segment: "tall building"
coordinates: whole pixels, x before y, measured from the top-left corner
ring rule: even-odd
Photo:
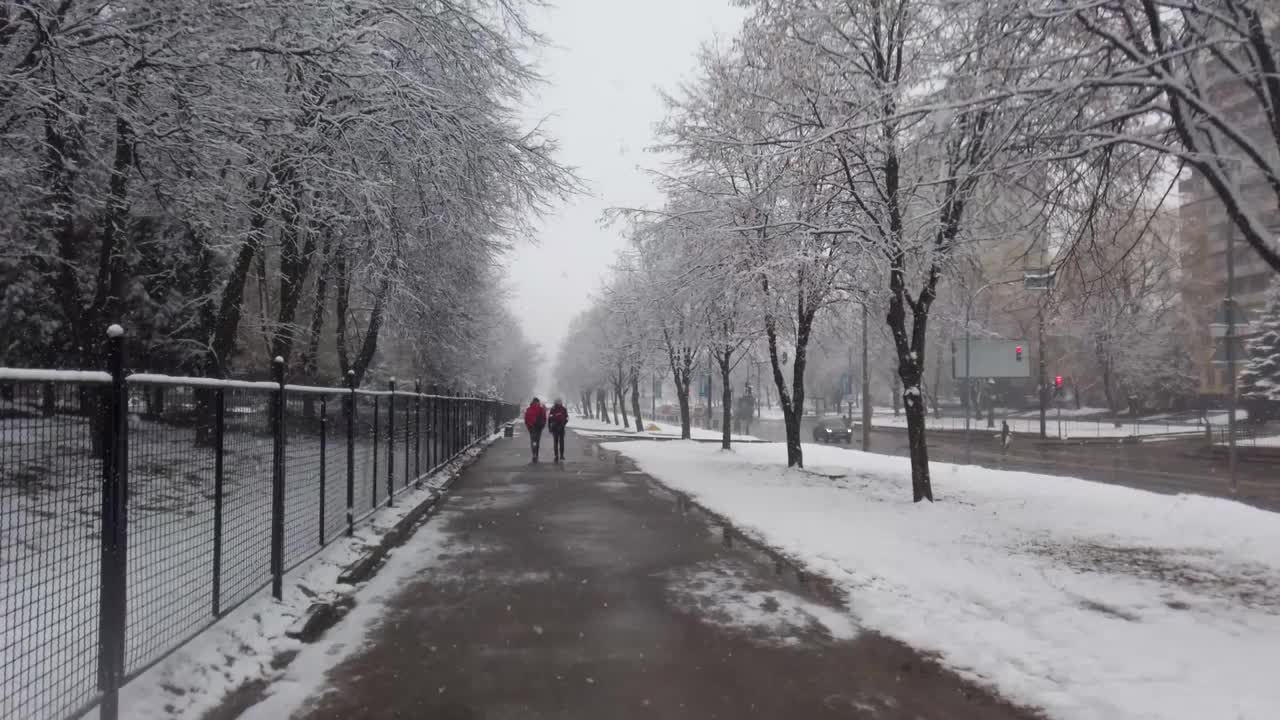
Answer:
[[[1178,186],[1183,201],[1180,210],[1184,296],[1194,334],[1191,341],[1200,375],[1200,393],[1205,398],[1224,398],[1228,391],[1226,305],[1229,265],[1228,247],[1234,247],[1233,291],[1236,308],[1235,321],[1237,326],[1235,354],[1237,360],[1244,358],[1246,341],[1253,330],[1252,317],[1262,307],[1266,290],[1276,274],[1243,239],[1221,201],[1201,174],[1190,171]],[[1208,96],[1217,108],[1252,140],[1271,154],[1273,163],[1279,150],[1267,124],[1267,116],[1257,99],[1238,77],[1229,75],[1220,66],[1208,70]],[[1280,215],[1273,192],[1254,163],[1242,163],[1238,182],[1251,209],[1274,235],[1280,238]]]

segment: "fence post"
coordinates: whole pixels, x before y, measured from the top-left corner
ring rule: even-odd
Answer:
[[[106,344],[107,368],[112,378],[99,407],[103,422],[102,433],[103,465],[99,610],[99,682],[103,695],[100,707],[100,720],[116,720],[119,714],[118,695],[124,673],[127,609],[127,390],[124,372],[123,327],[114,323],[107,330],[108,339]]]
[[[221,576],[223,541],[224,479],[225,391],[222,387],[214,391],[214,451],[215,455],[214,478],[215,491],[214,508],[214,545],[212,595],[212,611],[215,618],[221,618],[220,598],[221,590]]]
[[[273,450],[274,459],[273,468],[271,534],[271,555],[272,595],[277,600],[282,600],[283,580],[283,566],[285,478],[285,433],[284,422],[285,402],[284,379],[284,359],[278,355],[273,361],[273,374],[277,387],[273,394],[272,428],[274,437]]]
[[[415,423],[414,435],[415,435],[414,464],[415,488],[421,488],[421,411],[422,391],[421,380],[415,380],[415,405],[414,409]]]
[[[354,488],[355,464],[354,460],[355,444],[355,433],[357,406],[357,398],[355,390],[355,376],[354,371],[348,371],[347,376],[349,410],[347,414],[347,463],[346,496],[347,537],[353,536],[354,528]]]
[[[394,485],[394,478],[395,412],[395,378],[391,377],[388,382],[389,393],[388,408],[388,432],[387,455],[387,507],[393,507]]]
[[[320,408],[320,472],[319,489],[320,493],[319,500],[319,546],[324,547],[326,539],[326,500],[327,466],[326,452],[327,448],[327,396],[322,396]]]
[[[430,469],[434,470],[438,467],[439,461],[439,451],[438,447],[439,439],[439,398],[438,385],[432,384],[430,387],[430,392],[432,396],[430,407],[430,427],[431,431],[428,448],[429,452]]]
[[[453,388],[446,388],[445,412],[446,440],[445,448],[446,462],[451,461],[454,455],[454,451],[455,439],[454,435],[455,427],[455,403],[453,397]]]
[[[403,441],[402,445],[404,454],[403,467],[403,488],[407,489],[409,484],[409,479],[411,471],[410,440],[410,434],[411,426],[409,418],[410,406],[405,402],[403,413],[404,414],[403,425]]]

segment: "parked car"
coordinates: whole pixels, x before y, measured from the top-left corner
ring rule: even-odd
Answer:
[[[845,424],[843,418],[830,418],[819,421],[815,426],[813,432],[814,442],[822,443],[843,442],[847,444],[852,444],[853,432],[851,428]]]

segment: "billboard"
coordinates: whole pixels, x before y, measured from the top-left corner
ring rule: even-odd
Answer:
[[[976,338],[969,341],[969,366],[972,378],[1031,378],[1031,362],[1029,348],[1025,340],[997,340]],[[952,342],[952,377],[958,379],[966,378],[965,343],[963,339]]]

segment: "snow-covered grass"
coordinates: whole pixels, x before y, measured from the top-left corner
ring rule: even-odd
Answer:
[[[286,636],[286,632],[317,598],[355,597],[357,606],[336,632],[350,640],[358,640],[369,622],[380,614],[384,599],[411,574],[432,558],[442,536],[430,522],[400,549],[393,552],[386,566],[364,586],[339,585],[336,578],[370,546],[376,545],[404,516],[450,481],[467,461],[476,456],[497,434],[426,479],[422,490],[411,489],[398,496],[396,507],[379,509],[348,538],[342,538],[286,576],[282,601],[275,601],[264,588],[241,606],[127,685],[121,692],[121,717],[140,720],[183,718],[199,718],[222,702],[226,694],[250,681],[271,681],[285,673],[285,668],[273,667],[273,659],[302,648],[301,642]],[[342,659],[336,651],[327,654],[331,663]],[[356,642],[347,642],[346,652],[356,649]]]
[[[798,559],[843,587],[856,622],[938,655],[945,664],[1019,702],[1043,708],[1054,718],[1197,720],[1220,718],[1268,720],[1280,716],[1280,687],[1272,678],[1280,659],[1280,516],[1230,501],[1190,495],[1171,496],[1069,478],[933,463],[935,503],[911,503],[909,465],[906,459],[806,445],[807,470],[784,468],[785,450],[780,444],[741,445],[729,453],[705,444],[616,442],[606,445],[633,458],[641,469],[729,518],[743,530]]]
[[[1071,420],[1065,410],[1060,421],[1056,410],[1050,410],[1046,417],[1046,431],[1048,436],[1064,439],[1078,438],[1121,438],[1135,436],[1140,437],[1179,434],[1192,435],[1203,433],[1203,427],[1188,423],[1152,421],[1148,419],[1133,421],[1123,420],[1118,427],[1113,420]],[[1039,436],[1039,420],[1037,415],[1004,418],[1014,434]],[[930,430],[953,431],[964,431],[965,422],[963,417],[948,416],[936,417],[931,414],[926,417],[926,428]],[[890,414],[873,416],[872,427],[907,428],[906,413],[897,416]],[[971,419],[970,432],[998,432],[1002,418],[997,415],[995,429],[987,428],[985,419]],[[860,417],[855,412],[854,423],[860,425]]]
[[[625,428],[614,424],[592,419],[575,419],[570,422],[570,429],[594,436],[602,436],[626,434],[636,435],[634,424]],[[681,433],[681,425],[647,420],[643,422],[646,429],[643,435],[653,437],[679,438]],[[691,435],[692,439],[715,440],[721,439],[723,433],[719,430],[712,430],[696,427],[691,427]],[[731,438],[737,440],[755,440],[755,436],[731,433]],[[657,431],[647,430],[651,425],[658,427]]]
[[[1274,448],[1280,448],[1280,435],[1261,435],[1249,437],[1237,436],[1237,446],[1247,448],[1251,447]],[[1229,444],[1227,440],[1227,433],[1223,432],[1215,441],[1217,445],[1225,447]]]

